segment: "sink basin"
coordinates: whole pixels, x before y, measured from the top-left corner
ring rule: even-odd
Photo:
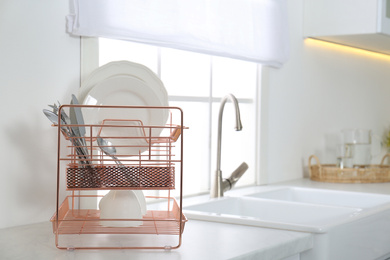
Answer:
[[[368,209],[383,206],[390,203],[390,196],[375,194],[353,192],[339,191],[306,188],[294,187],[282,187],[274,190],[261,192],[248,195],[249,197],[259,198],[282,201],[298,202],[303,203],[321,205],[327,205]]]
[[[184,213],[188,218],[193,219],[203,220],[227,223],[257,226],[308,232],[319,233],[323,233],[330,227],[357,217],[361,213],[361,209],[357,208],[329,206],[319,206],[268,200],[245,197],[224,197],[224,198],[213,200],[205,203],[184,207]]]
[[[337,260],[352,259],[356,260],[379,259],[388,259],[390,255],[390,196],[373,194],[293,187],[276,187],[271,189],[262,189],[258,192],[239,197],[225,197],[218,199],[213,199],[206,202],[184,207],[183,210],[186,216],[191,219],[237,224],[269,228],[273,228],[303,232],[309,232],[313,234],[313,248],[300,254],[300,260]]]

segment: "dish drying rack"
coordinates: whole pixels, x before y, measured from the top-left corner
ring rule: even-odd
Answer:
[[[183,111],[177,107],[104,106],[78,105],[62,105],[59,110],[76,107],[80,107],[84,114],[97,113],[101,115],[110,114],[105,112],[120,111],[121,118],[104,118],[97,123],[85,121],[83,125],[68,124],[63,126],[58,121],[57,192],[56,211],[51,219],[57,248],[64,249],[174,249],[180,247],[185,224],[187,220],[182,211],[183,145]],[[98,204],[104,190],[142,190],[147,193],[147,213],[140,219],[100,219],[100,212]],[[133,115],[140,111],[149,115],[157,110],[162,110],[169,114],[167,124],[161,125],[144,125],[142,121],[129,118],[123,115]],[[115,157],[111,157],[103,153],[96,141],[99,136],[111,142],[116,149]],[[83,127],[85,131],[85,137],[65,136],[63,127]],[[104,226],[105,221],[121,223],[127,223],[134,221],[142,221],[140,226],[132,227]],[[179,198],[178,202],[173,195],[175,191]],[[80,156],[80,149],[84,151],[84,155]],[[81,142],[74,142],[73,138],[77,139]],[[118,160],[123,164],[118,164]]]

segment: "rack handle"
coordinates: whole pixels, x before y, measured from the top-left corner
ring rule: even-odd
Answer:
[[[311,155],[309,158],[308,164],[309,166],[310,177],[312,177],[312,172],[311,168],[312,164],[311,163],[312,159],[315,159],[317,165],[319,169],[319,177],[322,177],[322,170],[319,159],[316,155]]]
[[[390,153],[388,153],[384,155],[382,159],[380,164],[383,165],[386,158],[389,157],[390,159]]]

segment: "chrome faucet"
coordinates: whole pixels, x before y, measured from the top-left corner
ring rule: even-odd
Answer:
[[[241,177],[245,172],[248,168],[248,165],[244,162],[232,173],[230,177],[226,179],[222,179],[221,162],[221,148],[222,126],[222,117],[225,104],[229,98],[232,103],[233,103],[235,111],[235,115],[236,121],[235,127],[236,131],[241,131],[242,127],[238,102],[234,95],[229,94],[222,98],[220,106],[218,121],[217,151],[217,168],[213,177],[213,182],[210,191],[210,197],[213,198],[219,197],[223,197],[225,191],[230,190]]]

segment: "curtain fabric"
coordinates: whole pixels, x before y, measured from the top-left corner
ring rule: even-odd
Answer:
[[[67,17],[67,29],[69,33],[77,36],[104,37],[144,43],[155,45],[251,61],[279,68],[288,59],[289,51],[287,15],[287,0],[72,0],[72,11]]]

